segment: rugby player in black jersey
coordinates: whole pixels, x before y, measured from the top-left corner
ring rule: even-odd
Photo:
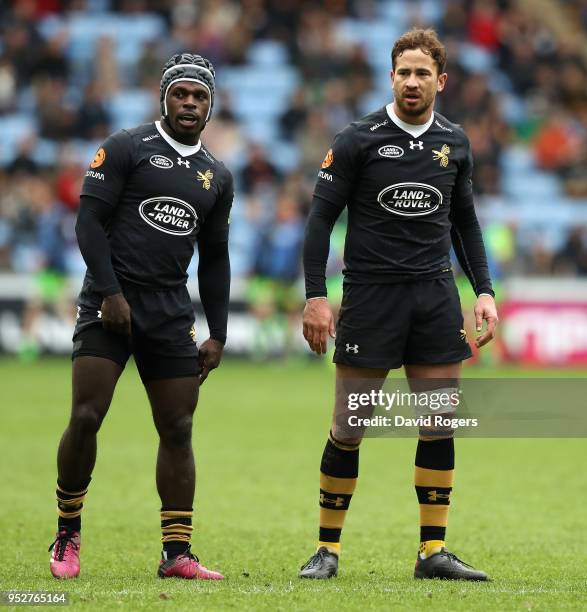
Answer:
[[[161,502],[162,557],[157,575],[193,579],[223,579],[222,574],[206,569],[190,551],[195,480],[195,466],[192,448],[192,421],[200,385],[220,362],[226,337],[230,278],[228,247],[229,215],[234,194],[231,173],[202,146],[200,135],[210,117],[214,99],[215,73],[212,64],[203,57],[186,53],[174,56],[164,65],[160,88],[161,120],[112,134],[100,147],[85,176],[76,228],[80,249],[88,267],[78,302],[78,317],[73,339],[73,394],[71,418],[59,444],[57,489],[58,521],[57,537],[52,545],[51,572],[56,578],[70,578],[79,575],[81,513],[96,457],[96,435],[107,412],[118,380],[132,353],[148,396],[159,440],[155,479]],[[186,287],[187,271],[197,241],[199,256],[198,276],[200,297],[211,335],[197,348],[192,304]]]
[[[381,385],[390,369],[403,367],[413,391],[457,387],[463,360],[471,356],[449,256],[451,244],[477,296],[475,314],[477,331],[481,333],[484,320],[488,326],[474,341],[479,348],[492,339],[498,321],[482,236],[474,208],[471,179],[472,163],[470,144],[463,130],[433,110],[435,97],[446,85],[446,51],[432,30],[415,29],[399,37],[392,50],[392,72],[393,102],[346,127],[335,139],[319,172],[305,238],[304,261],[307,301],[304,312],[303,333],[314,353],[325,353],[328,336],[335,337],[337,392],[332,426],[320,467],[320,525],[318,549],[298,574],[304,578],[327,578],[337,574],[342,526],[357,482],[359,449],[364,430],[348,427],[348,398],[337,390],[372,380],[374,388]],[[453,431],[442,427],[436,430],[420,429],[415,462],[415,485],[420,511],[420,544],[414,574],[416,578],[487,580],[487,575],[464,563],[444,546],[454,467]],[[348,207],[343,300],[336,328],[326,294],[325,273],[331,228],[344,207]]]

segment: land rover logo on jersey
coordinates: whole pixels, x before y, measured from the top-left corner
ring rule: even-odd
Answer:
[[[394,214],[405,216],[420,216],[427,215],[437,210],[442,203],[443,197],[441,192],[435,188],[429,185],[420,183],[399,183],[387,187],[380,192],[377,199],[383,208]]]
[[[148,199],[142,202],[139,207],[139,212],[144,221],[158,230],[169,234],[178,235],[188,235],[194,230],[197,224],[197,216],[196,212],[192,206],[181,200],[175,198],[162,196]]]
[[[388,158],[398,158],[403,156],[404,152],[403,148],[395,145],[386,145],[379,148],[378,152],[380,156]]]
[[[168,158],[162,155],[152,155],[149,160],[152,165],[158,168],[165,169],[169,169],[173,167],[173,162]]]

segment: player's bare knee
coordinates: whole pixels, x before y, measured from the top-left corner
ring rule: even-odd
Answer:
[[[168,423],[164,426],[159,428],[160,441],[166,446],[172,448],[188,448],[191,446],[192,438],[192,415],[186,415]]]
[[[94,402],[90,401],[75,405],[70,420],[70,429],[72,429],[77,433],[84,435],[89,435],[96,434],[100,428],[105,414],[105,410]]]

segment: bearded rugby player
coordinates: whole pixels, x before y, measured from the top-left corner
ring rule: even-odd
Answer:
[[[452,389],[458,385],[462,361],[472,355],[463,327],[463,317],[449,257],[451,242],[476,294],[475,316],[478,333],[486,320],[486,330],[475,339],[479,348],[492,339],[498,319],[482,236],[473,203],[471,144],[462,129],[434,111],[435,96],[445,88],[446,51],[433,30],[414,29],[401,36],[393,46],[391,75],[394,101],[346,127],[335,139],[319,172],[305,238],[304,259],[307,303],[304,310],[303,333],[313,352],[324,354],[329,335],[334,338],[337,388],[350,379],[383,381],[390,370],[403,367],[411,386],[422,389],[440,379]],[[421,427],[415,458],[415,486],[420,512],[420,542],[414,577],[486,581],[487,575],[465,563],[446,548],[445,538],[454,471],[454,433],[447,427],[434,432]],[[344,395],[336,395],[333,423],[320,466],[320,524],[317,551],[300,570],[299,577],[321,579],[337,575],[341,532],[358,478],[359,446],[365,430],[352,431],[342,426],[345,410]],[[325,274],[331,228],[344,207],[348,207],[343,299],[336,330],[326,291]]]
[[[161,120],[115,133],[102,144],[91,163],[83,185],[76,231],[87,271],[78,302],[78,317],[73,339],[73,394],[71,418],[59,444],[57,488],[58,525],[49,567],[56,578],[76,578],[80,573],[81,514],[96,458],[96,435],[107,413],[118,380],[131,353],[147,393],[159,439],[155,481],[161,501],[162,558],[157,572],[160,577],[220,580],[224,576],[203,566],[190,549],[195,481],[195,465],[192,447],[192,420],[201,383],[220,362],[226,338],[230,277],[228,246],[229,215],[233,198],[233,181],[230,172],[201,144],[200,137],[211,115],[215,90],[215,70],[210,62],[197,54],[174,55],[164,66],[160,86]],[[199,257],[198,276],[200,297],[211,335],[197,348],[192,302],[186,286],[188,268],[197,242]]]

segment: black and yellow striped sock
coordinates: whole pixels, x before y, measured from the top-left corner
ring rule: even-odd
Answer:
[[[325,447],[320,468],[320,523],[318,547],[325,547],[332,552],[339,555],[341,550],[340,541],[341,532],[344,522],[358,478],[359,452],[359,445],[346,445],[335,440],[331,433]]]
[[[79,490],[70,490],[66,487],[62,486],[58,481],[56,491],[58,519],[58,529],[67,528],[77,531],[81,531],[81,514],[83,507],[83,503],[88,490],[89,480],[84,487],[75,487]]]
[[[454,438],[449,438],[434,440],[418,440],[415,464],[415,487],[420,509],[420,544],[419,553],[422,559],[438,552],[445,544],[445,538],[454,474]]]
[[[176,509],[162,508],[160,513],[161,519],[161,527],[163,548],[165,556],[167,560],[185,552],[190,544],[193,529],[192,524],[193,508],[185,509]]]

